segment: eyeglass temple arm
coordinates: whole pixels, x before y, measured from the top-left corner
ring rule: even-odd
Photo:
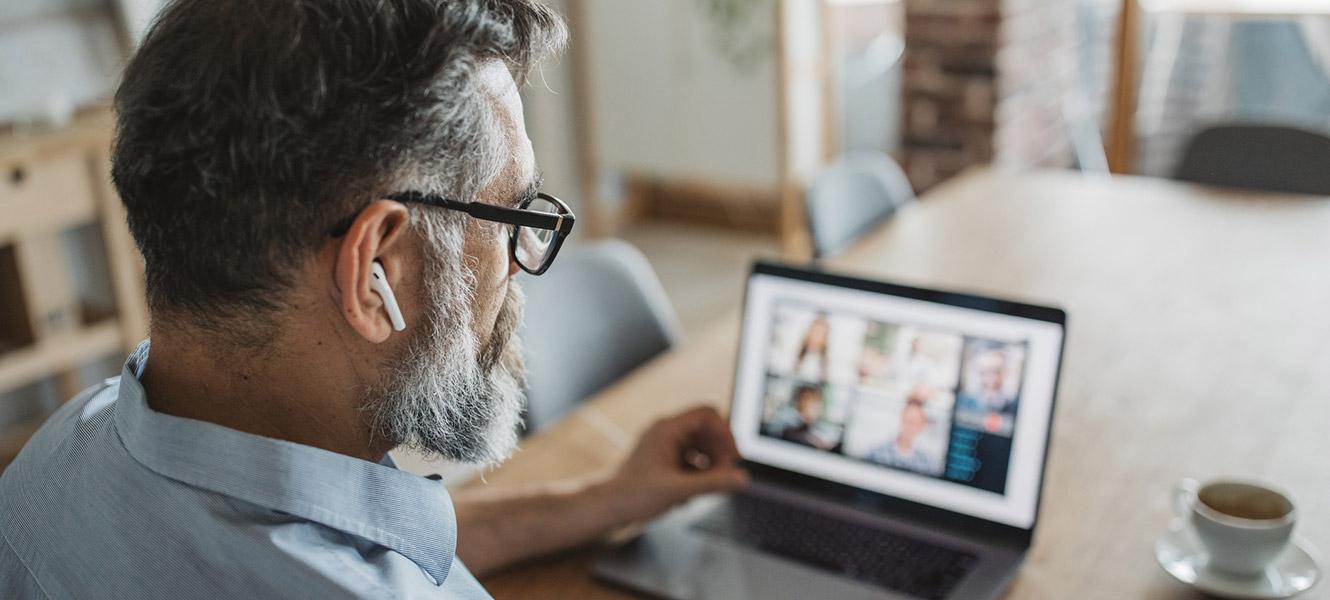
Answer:
[[[411,193],[391,195],[392,199],[438,206],[463,212],[475,218],[527,227],[558,231],[565,235],[570,233],[576,218],[560,203],[561,207],[569,214],[558,215],[527,210],[507,208],[480,202],[459,202],[436,196]]]
[[[575,220],[572,214],[558,215],[534,211],[501,207],[484,203],[475,202],[471,203],[458,203],[457,209],[479,219],[506,223],[526,227],[557,231],[565,235],[571,232],[572,226]]]

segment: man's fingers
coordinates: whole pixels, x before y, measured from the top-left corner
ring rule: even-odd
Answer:
[[[727,423],[717,410],[709,406],[699,406],[679,414],[671,419],[679,428],[678,433],[680,442],[684,444],[688,450],[695,450],[706,454],[712,464],[731,464],[737,462],[739,457],[736,445]]]
[[[708,470],[689,473],[684,477],[687,495],[691,496],[697,494],[732,491],[748,486],[749,476],[745,471],[733,465],[718,465]]]
[[[670,418],[669,420],[689,430],[694,430],[705,426],[709,426],[716,423],[725,423],[719,412],[714,407],[705,405],[700,405],[684,411]]]
[[[698,443],[699,449],[711,457],[713,463],[720,464],[732,464],[738,461],[740,457],[732,435],[728,428],[722,428],[701,433]]]

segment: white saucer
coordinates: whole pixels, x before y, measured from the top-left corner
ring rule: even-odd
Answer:
[[[1208,555],[1190,530],[1174,527],[1157,541],[1155,549],[1156,559],[1165,571],[1180,581],[1206,593],[1225,598],[1249,600],[1261,600],[1287,598],[1311,589],[1321,577],[1314,552],[1306,542],[1296,538],[1274,562],[1260,575],[1245,577],[1215,571],[1207,567]]]

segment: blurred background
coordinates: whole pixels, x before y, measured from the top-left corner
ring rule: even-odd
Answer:
[[[817,199],[853,179],[826,174],[867,159],[890,180],[887,205],[900,205],[970,168],[1059,169],[1203,180],[1218,169],[1188,167],[1203,135],[1229,124],[1296,138],[1315,147],[1330,131],[1330,0],[552,0],[573,31],[569,54],[543,65],[524,92],[528,128],[550,192],[568,200],[580,220],[573,247],[606,238],[624,239],[644,256],[651,288],[664,295],[665,348],[738,307],[744,273],[756,255],[801,260],[833,251],[817,221]],[[107,176],[107,149],[112,131],[108,103],[120,72],[161,0],[6,0],[0,4],[0,465],[6,464],[44,417],[81,388],[118,372],[124,353],[146,333],[140,264]],[[852,200],[822,219],[852,224],[879,218]],[[1220,159],[1253,148],[1239,138],[1215,145]],[[1214,180],[1207,183],[1262,187],[1259,181]]]

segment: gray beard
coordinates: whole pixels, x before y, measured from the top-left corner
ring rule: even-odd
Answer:
[[[516,446],[524,399],[524,368],[519,341],[515,333],[521,319],[524,297],[516,283],[511,281],[490,338],[482,346],[473,331],[475,278],[463,265],[460,225],[456,222],[426,223],[425,230],[434,252],[426,252],[424,268],[427,313],[401,356],[385,367],[390,374],[383,385],[370,387],[362,404],[377,437],[419,453],[464,463],[494,465],[508,458]]]

